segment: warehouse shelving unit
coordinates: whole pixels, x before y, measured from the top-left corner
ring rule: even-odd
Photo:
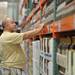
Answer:
[[[25,29],[25,27],[28,31],[29,30],[34,29],[36,25],[43,23],[45,24],[45,25],[42,31],[34,37],[32,35],[31,39],[32,37],[32,41],[33,45],[32,43],[33,49],[32,47],[33,53],[33,58],[35,57],[36,57],[35,60],[33,59],[33,75],[75,75],[74,68],[75,70],[75,60],[74,62],[75,50],[74,52],[75,48],[75,0],[49,0],[47,3],[47,0],[42,0],[42,2],[37,5],[36,8],[34,8],[26,19],[25,25],[26,24],[28,24],[28,29],[25,26],[24,31]],[[39,50],[38,48],[37,46],[39,46]],[[38,55],[35,55],[36,53]],[[34,48],[35,45],[35,50]],[[42,9],[41,8],[42,6]],[[42,11],[42,14],[41,12]],[[35,54],[34,53],[35,51]],[[36,60],[38,61],[35,61]]]

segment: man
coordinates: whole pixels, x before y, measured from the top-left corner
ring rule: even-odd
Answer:
[[[22,70],[25,64],[25,56],[24,52],[21,47],[20,44],[21,42],[22,44],[22,41],[29,38],[30,37],[35,35],[41,31],[43,27],[43,23],[42,25],[39,25],[41,26],[33,30],[27,32],[21,33],[16,33],[15,30],[16,26],[15,22],[11,19],[10,18],[6,18],[3,22],[3,24],[2,22],[4,30],[1,36],[0,37],[0,75],[26,75],[22,73],[24,73],[24,71]]]

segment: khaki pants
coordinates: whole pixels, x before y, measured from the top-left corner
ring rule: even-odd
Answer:
[[[0,75],[25,75],[25,72],[23,70],[19,69],[12,68],[8,69],[4,68],[0,68]]]

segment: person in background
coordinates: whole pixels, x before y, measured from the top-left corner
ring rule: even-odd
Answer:
[[[44,24],[38,25],[38,27],[30,31],[25,32],[21,33],[19,33],[15,32],[16,28],[16,24],[15,23],[12,19],[7,17],[6,19],[5,17],[5,21],[4,19],[2,23],[4,30],[1,36],[0,37],[0,75],[25,75],[23,68],[24,68],[25,62],[25,53],[22,49],[20,45],[22,42],[22,41],[27,39],[31,37],[32,36],[34,36],[42,30]]]

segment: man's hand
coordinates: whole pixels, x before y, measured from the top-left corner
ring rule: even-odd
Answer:
[[[42,30],[44,26],[43,22],[42,24],[40,24],[34,28],[41,30]]]

